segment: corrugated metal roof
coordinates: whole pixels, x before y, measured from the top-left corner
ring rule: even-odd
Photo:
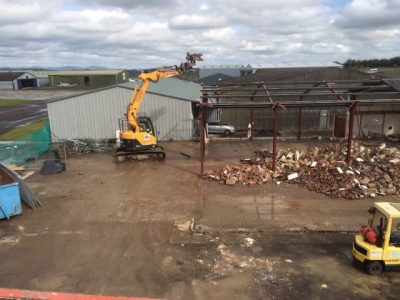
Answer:
[[[53,71],[47,70],[49,71],[42,70],[38,71],[40,70],[28,70],[30,71],[26,71],[33,75],[37,77],[48,77],[49,74],[53,74],[55,72]]]
[[[201,85],[198,83],[186,81],[180,79],[174,78],[169,78],[163,79],[155,83],[151,82],[147,92],[150,93],[171,97],[184,100],[199,101],[200,97],[200,93]],[[127,88],[133,89],[135,85],[135,82],[126,82],[128,83],[119,84],[119,86]]]
[[[365,79],[369,78],[369,75],[356,71],[339,68],[325,67],[321,68],[311,67],[296,68],[292,67],[293,68],[281,68],[259,69],[253,74],[231,79],[224,80],[225,84],[227,82],[233,83],[238,82],[242,83],[251,82],[257,82],[262,81],[266,82],[295,80],[296,81],[313,81],[326,80]]]
[[[168,96],[179,100],[190,101],[194,101],[198,102],[200,98],[200,91],[201,85],[197,83],[182,80],[173,78],[168,78],[160,80],[156,83],[150,83],[148,90],[146,93],[164,96]],[[73,97],[85,95],[90,94],[101,91],[111,89],[117,87],[126,89],[133,90],[136,83],[134,82],[128,82],[120,84],[87,91],[82,93],[71,95],[53,99],[47,102],[49,103],[61,101],[66,100]]]
[[[30,74],[27,72],[0,72],[0,81],[10,81],[14,80],[27,73]]]
[[[324,61],[318,62],[312,61],[314,62],[288,62],[266,63],[260,63],[250,64],[251,67],[255,69],[261,69],[280,68],[300,68],[321,67],[342,67],[342,66],[336,63],[328,61]]]
[[[201,65],[196,67],[199,69],[217,69],[234,68],[240,68],[244,67],[244,65],[240,65],[236,64],[238,65]]]
[[[82,75],[116,75],[124,71],[125,70],[120,69],[118,70],[81,70],[65,71],[61,71],[53,72],[49,73],[50,76],[54,75],[55,76],[59,75],[57,76]]]
[[[228,80],[234,78],[233,76],[230,76],[226,74],[218,73],[205,77],[204,77],[201,79],[199,79],[199,83],[202,83],[206,85],[216,85],[219,81]]]

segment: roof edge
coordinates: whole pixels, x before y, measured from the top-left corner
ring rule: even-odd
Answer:
[[[120,88],[134,91],[134,88],[132,88],[120,85],[121,84],[115,84],[117,85],[113,85],[101,88],[91,90],[80,93],[73,95],[65,96],[53,99],[46,101],[45,100],[46,104],[51,103],[57,102],[69,99],[76,97],[83,96],[85,95],[94,93],[114,88]],[[145,93],[147,94],[151,94],[160,96],[167,97],[180,100],[185,101],[195,102],[196,103],[200,101],[199,99],[189,99],[177,97],[167,96],[169,95],[164,95],[160,93],[148,92]]]

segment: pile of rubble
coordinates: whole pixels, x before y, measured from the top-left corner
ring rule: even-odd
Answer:
[[[111,151],[116,143],[116,139],[89,139],[79,140],[67,139],[65,140],[61,140],[58,144],[53,147],[53,150],[56,154],[58,158],[64,159],[68,156],[72,156],[75,154],[85,154],[95,152],[94,153]]]
[[[221,169],[208,172],[204,178],[231,185],[239,184],[246,185],[257,185],[273,181],[278,184],[285,182],[304,185],[307,189],[321,193],[331,197],[339,197],[353,199],[365,197],[371,197],[400,194],[400,152],[398,148],[392,147],[386,147],[385,143],[377,147],[366,147],[354,141],[351,166],[347,166],[345,161],[347,149],[345,145],[332,145],[322,148],[313,148],[303,152],[293,149],[280,150],[277,154],[276,171],[272,172],[272,153],[268,150],[256,151],[252,158],[241,159],[242,165],[228,165]]]

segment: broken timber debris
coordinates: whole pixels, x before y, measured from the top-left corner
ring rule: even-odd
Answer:
[[[321,193],[331,197],[354,199],[390,195],[400,195],[400,149],[396,147],[386,147],[385,143],[377,147],[371,147],[363,146],[354,140],[351,166],[346,166],[345,159],[347,149],[345,145],[332,145],[321,148],[315,147],[302,152],[292,148],[281,150],[277,153],[276,172],[272,172],[272,153],[268,150],[255,151],[253,157],[240,160],[242,164],[238,165],[228,165],[221,169],[211,171],[202,176],[206,179],[213,180],[229,185],[239,184],[244,185],[258,185],[273,181],[304,185],[307,189]]]

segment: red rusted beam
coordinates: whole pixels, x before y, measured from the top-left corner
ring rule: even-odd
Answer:
[[[200,109],[199,118],[200,141],[200,175],[203,175],[204,171],[204,164],[205,146],[205,122],[204,117],[205,119],[204,112],[204,108],[201,104],[199,108]],[[204,103],[205,98],[203,97],[201,97],[200,102],[202,104]],[[204,96],[204,93],[202,93],[202,96]]]
[[[325,86],[329,88],[332,93],[334,93],[339,100],[345,101],[345,99],[340,95],[342,94],[340,94],[332,87],[331,83],[327,82],[323,83],[325,84]]]
[[[267,88],[266,84],[262,81],[262,86],[268,98],[269,102],[273,103],[273,101],[270,93],[268,89]]]
[[[251,108],[250,113],[250,140],[253,139],[253,132],[254,116],[254,110],[255,109]]]
[[[359,102],[355,101],[349,106],[349,113],[348,134],[347,150],[346,161],[347,164],[350,164],[352,147],[353,134],[353,130],[354,114],[356,108],[358,103]]]
[[[0,289],[0,299],[17,300],[63,300],[72,300],[70,299],[79,300],[156,300],[153,298],[148,298],[126,297],[117,297],[98,295],[92,295],[78,294],[66,293],[48,292],[32,291],[28,290],[12,289]]]
[[[273,111],[274,118],[273,119],[273,149],[272,166],[272,170],[275,171],[276,169],[276,153],[277,137],[278,119],[278,113],[277,108],[274,108]]]
[[[302,126],[303,120],[302,122],[303,116],[302,108],[300,106],[299,110],[298,121],[298,134],[297,139],[300,140],[302,135]],[[300,98],[300,101],[304,100],[303,99],[302,95]]]
[[[276,150],[277,142],[278,122],[278,109],[285,109],[286,111],[286,107],[280,103],[275,103],[272,107],[274,117],[273,122],[273,149],[272,166],[272,170],[275,171],[276,169]]]

